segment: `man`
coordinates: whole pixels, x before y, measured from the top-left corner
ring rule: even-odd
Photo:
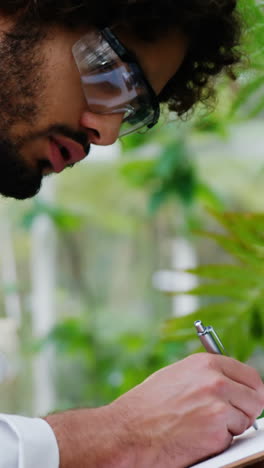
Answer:
[[[81,0],[2,0],[0,8],[0,110],[0,190],[3,195],[22,199],[36,195],[44,175],[60,171],[82,159],[89,151],[90,144],[105,145],[112,143],[122,134],[155,125],[159,116],[159,103],[166,102],[171,110],[182,116],[198,101],[204,101],[210,95],[211,77],[238,60],[235,50],[238,38],[239,21],[235,12],[236,0]],[[74,410],[37,419],[0,415],[0,468],[48,468],[124,467],[183,468],[223,450],[229,446],[233,437],[252,425],[264,406],[264,385],[255,370],[230,358],[203,353],[191,356],[157,372],[140,385],[110,404],[101,408]]]

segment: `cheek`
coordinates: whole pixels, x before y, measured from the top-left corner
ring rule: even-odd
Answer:
[[[56,120],[70,123],[71,121],[76,126],[80,119],[82,113],[85,109],[86,103],[82,89],[79,80],[77,83],[72,81],[69,75],[65,75],[65,79],[52,80],[46,94],[45,117],[46,119],[56,121]]]
[[[81,84],[80,76],[73,58],[71,54],[60,54],[59,57],[55,52],[54,56],[51,56],[46,69],[47,74],[45,82],[45,88],[43,94],[43,100],[42,115],[46,122],[54,121],[67,123],[75,128],[79,127],[79,122],[82,114],[86,107],[86,103]],[[67,57],[63,61],[61,57]]]
[[[40,94],[36,101],[37,113],[33,124],[29,124],[28,120],[14,124],[10,130],[10,135],[16,138],[23,137],[29,133],[38,133],[54,125],[64,125],[76,130],[80,130],[80,123],[83,112],[86,110],[86,103],[79,77],[78,80],[66,74],[63,80],[62,69],[59,73],[50,73],[45,83],[45,87]]]

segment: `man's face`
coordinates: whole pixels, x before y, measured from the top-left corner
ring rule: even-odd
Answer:
[[[0,193],[6,196],[22,199],[34,196],[39,190],[43,176],[56,172],[61,172],[65,167],[74,165],[88,154],[90,144],[103,145],[111,144],[117,139],[123,115],[101,115],[90,112],[84,95],[79,73],[72,54],[72,46],[88,31],[80,30],[72,32],[58,27],[43,31],[22,25],[12,23],[8,24],[3,20],[0,24],[0,109],[1,113],[0,126]],[[153,44],[142,42],[119,30],[117,35],[127,47],[134,52],[142,68],[154,91],[158,94],[181,65],[186,49],[186,42],[180,34],[171,34]]]

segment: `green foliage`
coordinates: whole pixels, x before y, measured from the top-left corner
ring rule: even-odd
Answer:
[[[40,343],[41,347],[51,345],[55,348],[60,364],[57,374],[57,384],[58,392],[64,396],[56,408],[62,410],[74,404],[83,405],[101,405],[114,399],[135,385],[141,382],[151,373],[171,362],[182,352],[183,346],[171,343],[160,343],[158,336],[152,338],[149,332],[147,339],[145,333],[126,332],[116,338],[114,342],[108,343],[102,338],[94,326],[89,322],[87,315],[82,317],[65,319],[60,322],[44,340]],[[75,378],[68,382],[67,394],[71,396],[70,401],[65,398],[65,389],[61,385],[60,380],[65,381],[65,373],[72,372]],[[64,373],[61,367],[64,362]]]
[[[198,185],[194,168],[191,162],[187,147],[185,143],[182,139],[174,139],[162,147],[159,157],[153,159],[130,161],[123,165],[122,172],[125,177],[134,185],[143,185],[150,188],[150,195],[149,210],[151,214],[155,214],[164,202],[172,198],[176,198],[181,200],[183,204],[188,205],[193,201]]]
[[[33,203],[31,208],[27,211],[22,220],[22,224],[26,229],[30,229],[35,219],[42,215],[44,215],[48,217],[58,229],[65,231],[69,231],[79,229],[83,222],[83,217],[80,215],[64,208],[48,203],[36,198]]]
[[[57,324],[51,332],[43,341],[42,345],[51,344],[56,344],[57,351],[60,353],[72,354],[76,354],[80,350],[85,351],[89,357],[90,354],[89,349],[89,344],[92,339],[92,333],[88,328],[86,323],[82,320],[70,317],[66,319],[61,323]]]
[[[264,214],[228,213],[215,213],[215,217],[225,230],[225,234],[208,233],[208,237],[213,239],[231,255],[234,263],[227,264],[203,265],[187,271],[201,278],[203,282],[197,287],[189,291],[188,294],[200,296],[203,300],[203,305],[190,316],[169,320],[164,327],[164,340],[181,340],[194,342],[194,329],[193,324],[196,319],[200,319],[209,324],[214,325],[223,338],[223,342],[229,353],[240,360],[247,360],[256,348],[264,345]],[[199,344],[197,339],[197,348]]]
[[[234,88],[234,98],[231,105],[229,118],[232,119],[236,117],[248,120],[257,116],[264,110],[264,101],[263,97],[264,91],[264,57],[263,53],[264,33],[264,19],[263,4],[254,0],[240,0],[240,8],[244,23],[243,40],[244,52],[247,58],[244,71],[238,83]]]

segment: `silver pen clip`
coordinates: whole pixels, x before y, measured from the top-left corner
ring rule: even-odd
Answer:
[[[214,338],[218,345],[221,350],[222,354],[224,354],[228,356],[228,354],[225,348],[218,335],[212,326],[208,326],[206,327],[207,333],[210,333]]]
[[[195,323],[196,330],[201,342],[207,351],[212,353],[223,354],[227,356],[228,356],[228,354],[225,348],[218,335],[212,326],[204,326],[202,322],[203,321],[197,320]]]

